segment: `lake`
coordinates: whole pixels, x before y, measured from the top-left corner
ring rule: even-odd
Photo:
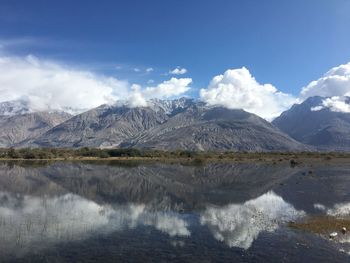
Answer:
[[[350,262],[350,233],[331,240],[325,236],[290,227],[290,222],[297,222],[313,216],[333,215],[350,216],[350,165],[310,165],[291,167],[285,164],[257,163],[213,163],[200,166],[155,163],[137,164],[128,164],[96,162],[59,162],[49,163],[27,162],[1,162],[0,167],[0,262],[204,262]]]

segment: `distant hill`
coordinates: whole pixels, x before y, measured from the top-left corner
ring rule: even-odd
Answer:
[[[319,107],[326,98],[317,96],[315,97],[311,97],[304,101],[303,103],[294,105],[288,110],[284,112],[278,117],[272,123],[282,131],[286,133],[293,138],[301,142],[315,147],[320,150],[335,151],[350,151],[350,113],[339,112],[335,112],[326,107],[319,110],[315,110],[315,107]],[[350,98],[347,98],[346,103],[350,104]]]

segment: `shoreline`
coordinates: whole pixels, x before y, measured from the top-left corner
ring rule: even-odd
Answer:
[[[219,163],[269,163],[273,165],[281,164],[293,166],[309,166],[315,164],[319,165],[350,164],[350,155],[345,157],[343,155],[337,156],[324,154],[316,156],[307,156],[303,154],[283,154],[279,155],[275,154],[251,154],[238,154],[235,156],[230,157],[216,156],[211,156],[199,155],[195,157],[110,157],[106,158],[96,157],[80,157],[78,156],[74,157],[42,158],[0,158],[0,162],[81,162],[130,162],[151,163],[155,162],[164,163],[173,163],[196,164]]]

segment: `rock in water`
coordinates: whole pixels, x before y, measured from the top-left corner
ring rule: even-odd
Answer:
[[[330,232],[329,238],[333,239],[334,238],[338,236],[338,233],[336,232],[332,232],[331,234]]]

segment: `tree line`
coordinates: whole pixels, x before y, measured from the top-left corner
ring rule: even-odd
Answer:
[[[202,152],[183,150],[170,151],[152,150],[143,150],[132,148],[117,148],[105,149],[84,147],[75,149],[69,148],[22,148],[18,149],[12,148],[4,148],[0,149],[0,158],[5,159],[63,159],[86,158],[107,158],[122,157],[126,158],[130,157],[151,158],[177,158],[206,159],[210,158],[225,159],[234,159],[238,160],[243,159],[262,159],[271,157],[275,158],[288,159],[293,158],[297,159],[301,157],[322,157],[328,159],[335,157],[341,157],[350,158],[350,153],[342,153],[302,152],[297,153],[289,152],[234,152],[230,151],[220,152],[209,152],[211,151]]]

